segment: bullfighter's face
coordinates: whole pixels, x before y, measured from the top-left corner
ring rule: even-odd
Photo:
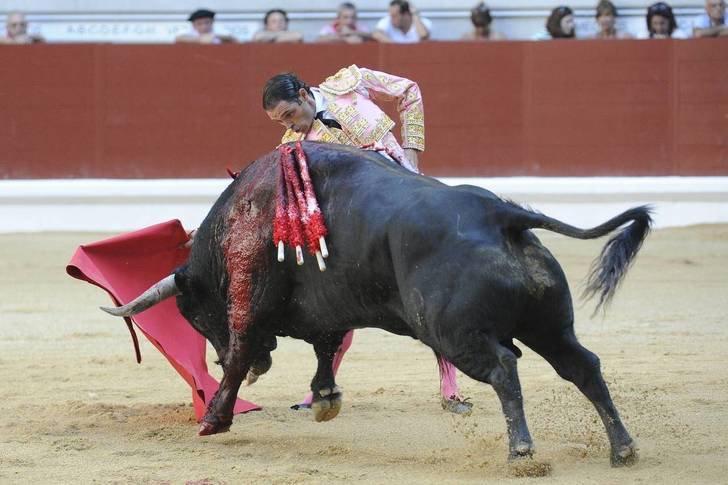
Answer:
[[[310,130],[315,116],[315,99],[303,88],[299,90],[299,97],[293,101],[288,101],[282,100],[271,110],[267,110],[266,113],[272,121],[279,123],[287,129],[290,129],[295,132],[305,134]]]

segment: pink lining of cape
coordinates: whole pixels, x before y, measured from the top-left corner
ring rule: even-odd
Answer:
[[[173,220],[79,247],[65,269],[70,276],[98,286],[108,292],[115,304],[124,304],[130,301],[185,262],[190,250],[182,246],[189,239],[179,220]],[[220,385],[208,372],[206,361],[206,340],[184,318],[178,310],[174,299],[170,298],[130,319],[125,319],[133,340],[137,361],[142,361],[132,321],[147,338],[165,357],[192,389],[192,399],[197,419],[201,420],[205,413],[207,405]],[[258,405],[237,398],[234,410],[236,414],[261,409]],[[99,310],[99,318],[113,319]]]

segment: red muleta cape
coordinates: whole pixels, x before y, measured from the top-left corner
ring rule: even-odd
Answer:
[[[185,262],[190,250],[182,246],[190,239],[178,220],[173,220],[136,231],[79,247],[66,268],[67,273],[72,277],[89,282],[107,291],[117,305],[126,304]],[[206,361],[206,340],[180,315],[174,300],[170,298],[130,319],[125,318],[133,340],[138,363],[142,361],[132,320],[148,339],[165,357],[192,389],[192,398],[197,419],[201,420],[210,401],[219,387],[218,383],[208,372]],[[233,410],[236,414],[261,409],[256,404],[238,399]],[[99,310],[99,318],[106,318]]]

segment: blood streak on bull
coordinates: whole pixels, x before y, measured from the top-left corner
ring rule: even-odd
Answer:
[[[227,269],[229,277],[228,296],[228,320],[230,329],[238,333],[244,333],[250,322],[253,278],[255,273],[264,270],[266,243],[269,239],[271,218],[266,207],[256,200],[243,196],[237,199],[230,209],[228,216],[228,228],[224,237],[223,246]],[[257,187],[266,173],[259,173],[252,185]]]

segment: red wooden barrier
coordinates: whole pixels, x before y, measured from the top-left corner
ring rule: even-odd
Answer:
[[[474,43],[429,43],[418,45],[246,45],[206,46],[184,45],[62,45],[0,46],[0,178],[118,177],[123,178],[190,177],[223,177],[225,166],[240,167],[277,145],[282,128],[268,120],[261,107],[261,87],[270,76],[290,69],[314,85],[343,65],[356,64],[409,77],[421,85],[425,101],[428,149],[422,158],[422,167],[430,175],[471,176],[524,175],[728,175],[728,38],[684,41],[573,41]]]

